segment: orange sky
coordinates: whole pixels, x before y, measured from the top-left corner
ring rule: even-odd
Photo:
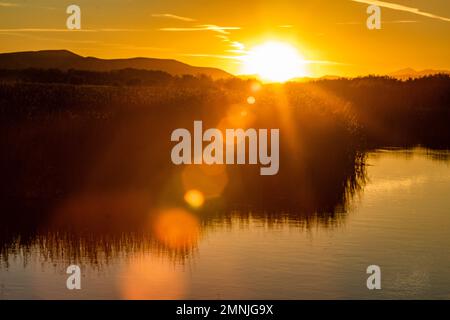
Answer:
[[[450,0],[401,0],[383,1],[361,0],[301,0],[289,1],[223,0],[215,1],[195,0],[191,1],[179,0],[152,1],[144,0],[83,0],[71,1],[49,0],[0,0],[0,52],[5,52],[48,49],[67,49],[79,54],[107,58],[130,57],[139,56],[176,59],[193,65],[218,67],[235,74],[242,72],[241,57],[251,48],[269,40],[287,42],[295,46],[307,63],[307,74],[313,76],[320,76],[329,74],[351,76],[373,73],[381,74],[408,67],[419,69],[450,69]],[[382,29],[371,31],[366,28],[367,8],[369,2],[377,2],[382,8]],[[70,31],[66,29],[66,7],[74,3],[81,7],[82,31]]]

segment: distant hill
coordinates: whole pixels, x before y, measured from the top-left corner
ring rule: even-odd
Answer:
[[[426,69],[421,71],[417,71],[411,68],[406,68],[393,72],[389,73],[388,76],[399,79],[403,80],[411,78],[413,79],[438,74],[450,74],[450,71],[446,70],[440,70]]]
[[[440,74],[445,74],[450,75],[450,70],[438,70],[428,69],[417,71],[411,68],[407,68],[396,71],[384,75],[380,74],[376,76],[387,76],[401,80],[414,79]],[[334,75],[327,75],[315,78],[313,77],[308,77],[294,78],[289,81],[294,82],[305,82],[321,80],[335,80],[343,78],[354,78],[352,77],[346,77]],[[361,77],[363,76],[358,76]]]
[[[36,51],[9,53],[4,53],[0,54],[0,69],[25,69],[29,68],[46,69],[55,69],[66,70],[73,69],[91,71],[110,71],[130,68],[134,69],[163,71],[172,75],[198,75],[203,74],[215,79],[234,77],[232,75],[222,70],[216,68],[200,67],[193,66],[171,59],[142,58],[116,59],[103,59],[92,57],[83,57],[67,50],[46,50],[44,51]]]

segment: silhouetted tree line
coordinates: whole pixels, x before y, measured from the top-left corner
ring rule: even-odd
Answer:
[[[358,134],[363,137],[368,147],[387,146],[411,146],[419,144],[429,147],[448,148],[450,144],[450,75],[440,74],[431,76],[403,81],[387,77],[377,77],[373,76],[351,79],[326,80],[303,84],[288,84],[291,90],[302,88],[307,91],[316,88],[335,96],[348,104],[350,112],[359,126]]]
[[[212,83],[211,79],[204,75],[195,76],[191,75],[173,76],[165,72],[156,70],[125,69],[102,72],[79,70],[75,70],[71,69],[66,71],[58,69],[40,69],[28,68],[30,69],[10,70],[0,70],[0,81],[13,82],[38,83],[53,83],[79,85],[94,85],[117,86],[166,86],[171,84],[178,85],[201,85],[207,83]]]
[[[345,125],[347,131],[351,131],[355,145],[362,147],[423,145],[433,147],[447,147],[450,143],[450,131],[448,127],[450,120],[450,75],[437,75],[403,81],[387,77],[378,77],[372,76],[352,79],[320,80],[303,83],[287,83],[283,85],[265,85],[257,92],[251,92],[250,87],[255,81],[236,78],[214,81],[206,76],[172,76],[164,72],[143,70],[128,69],[106,72],[98,72],[74,70],[63,71],[54,69],[49,70],[28,69],[24,70],[0,70],[0,122],[7,123],[23,117],[33,118],[40,115],[69,113],[73,115],[82,114],[99,118],[111,116],[121,110],[127,114],[135,109],[146,108],[158,108],[166,113],[178,113],[179,109],[188,108],[192,112],[198,111],[199,116],[222,112],[223,105],[210,104],[200,110],[192,106],[200,104],[208,104],[206,97],[225,97],[231,102],[243,102],[248,95],[257,95],[258,108],[266,110],[265,114],[278,110],[277,105],[286,104],[291,113],[301,112],[308,113],[309,123],[300,123],[304,117],[294,117],[292,121],[298,121],[297,126],[307,127],[311,122],[328,121],[327,128]],[[326,110],[327,120],[317,118],[321,111]],[[270,123],[277,116],[276,112],[268,121]],[[276,101],[281,95],[286,101]],[[265,115],[260,112],[260,119]],[[117,85],[123,89],[117,90]]]

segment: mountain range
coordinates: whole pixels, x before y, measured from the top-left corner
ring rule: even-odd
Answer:
[[[101,72],[131,68],[145,70],[157,70],[166,72],[172,75],[198,75],[202,74],[215,79],[234,77],[221,69],[205,67],[196,67],[171,59],[141,58],[117,59],[103,59],[92,57],[84,57],[66,50],[45,50],[43,51],[32,51],[26,52],[4,53],[0,53],[0,69],[25,69],[29,68],[46,69],[54,69],[67,70],[71,69]]]

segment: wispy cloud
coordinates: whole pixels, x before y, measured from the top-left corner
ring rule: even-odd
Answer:
[[[37,33],[42,32],[40,33],[49,32],[143,32],[148,31],[150,30],[140,29],[115,29],[111,28],[95,29],[89,29],[71,30],[64,28],[12,28],[8,29],[0,29],[0,32],[6,33],[9,32],[35,32]]]
[[[237,41],[231,41],[230,44],[230,46],[239,50],[244,50],[245,48],[245,46],[241,43]]]
[[[199,26],[191,27],[180,27],[182,28],[177,27],[161,28],[158,30],[163,31],[183,32],[188,31],[211,31],[216,32],[222,34],[229,34],[229,30],[238,30],[241,28],[239,27],[223,27],[215,25],[197,25]]]
[[[15,3],[1,2],[0,3],[0,7],[20,7],[20,5]]]
[[[23,4],[8,2],[0,2],[0,7],[7,8],[25,8],[29,7],[31,8],[35,8],[51,10],[57,9],[53,7],[44,6],[40,6],[28,4]]]
[[[29,39],[37,40],[42,41],[50,41],[55,42],[70,43],[91,44],[96,44],[100,43],[98,41],[88,40],[79,40],[63,39],[57,38],[51,37],[53,38],[38,36],[36,36],[35,33],[30,34],[28,33],[22,33],[6,32],[0,31],[0,35],[14,36],[19,37],[23,37]]]
[[[159,28],[158,31],[177,32],[202,32],[206,31],[215,33],[215,37],[226,43],[234,50],[226,50],[226,52],[238,54],[242,54],[244,52],[245,46],[241,43],[237,41],[232,41],[229,36],[231,30],[240,30],[240,27],[230,26],[220,26],[213,24],[202,24],[189,27],[169,27]],[[214,54],[200,53],[202,54],[181,54],[181,55],[193,57],[213,58],[222,59],[238,60],[240,56],[230,56],[226,55]],[[175,19],[187,21],[194,21],[189,18],[185,19],[185,17],[181,17],[183,19],[179,19],[180,17],[169,14],[163,14],[162,16]],[[161,16],[160,14],[155,16]]]
[[[189,22],[193,22],[197,20],[195,19],[181,16],[167,13],[161,13],[157,14],[152,14],[152,17],[163,18],[167,18],[172,19]]]
[[[384,21],[383,19],[382,24],[398,24],[417,23],[420,21],[412,20],[400,20]],[[338,25],[362,25],[366,23],[362,22],[358,22],[354,21],[356,22],[343,22],[335,23]]]
[[[62,29],[54,28],[11,28],[9,29],[0,29],[0,32],[67,32],[72,31],[81,32],[79,31],[85,32],[90,31],[85,29],[77,30]]]
[[[220,39],[224,42],[230,42],[230,40],[228,36],[219,34],[214,36]]]
[[[245,45],[240,42],[231,40],[228,35],[218,34],[214,36],[222,40],[222,42],[226,43],[233,49],[229,50],[226,50],[226,52],[235,53],[240,53],[238,54],[245,53]]]
[[[426,12],[422,11],[418,8],[410,7],[402,5],[389,2],[372,0],[352,0],[350,1],[361,3],[372,5],[375,5],[399,11],[407,12],[418,15],[427,17],[444,21],[449,22],[450,22],[450,18],[445,17]]]
[[[382,21],[382,23],[387,24],[396,24],[413,23],[419,23],[419,21],[413,20],[393,20],[391,21]]]
[[[4,32],[0,31],[0,36],[4,35],[11,36],[23,37],[24,38],[42,41],[50,41],[54,43],[82,44],[91,45],[95,46],[97,49],[99,46],[108,47],[113,47],[118,49],[129,50],[133,50],[162,51],[172,51],[168,48],[155,47],[151,46],[143,46],[133,45],[121,43],[112,43],[100,41],[92,40],[75,40],[63,38],[47,37],[43,37],[34,33],[20,33]],[[86,47],[82,48],[77,46],[77,49],[92,49],[92,47]]]

